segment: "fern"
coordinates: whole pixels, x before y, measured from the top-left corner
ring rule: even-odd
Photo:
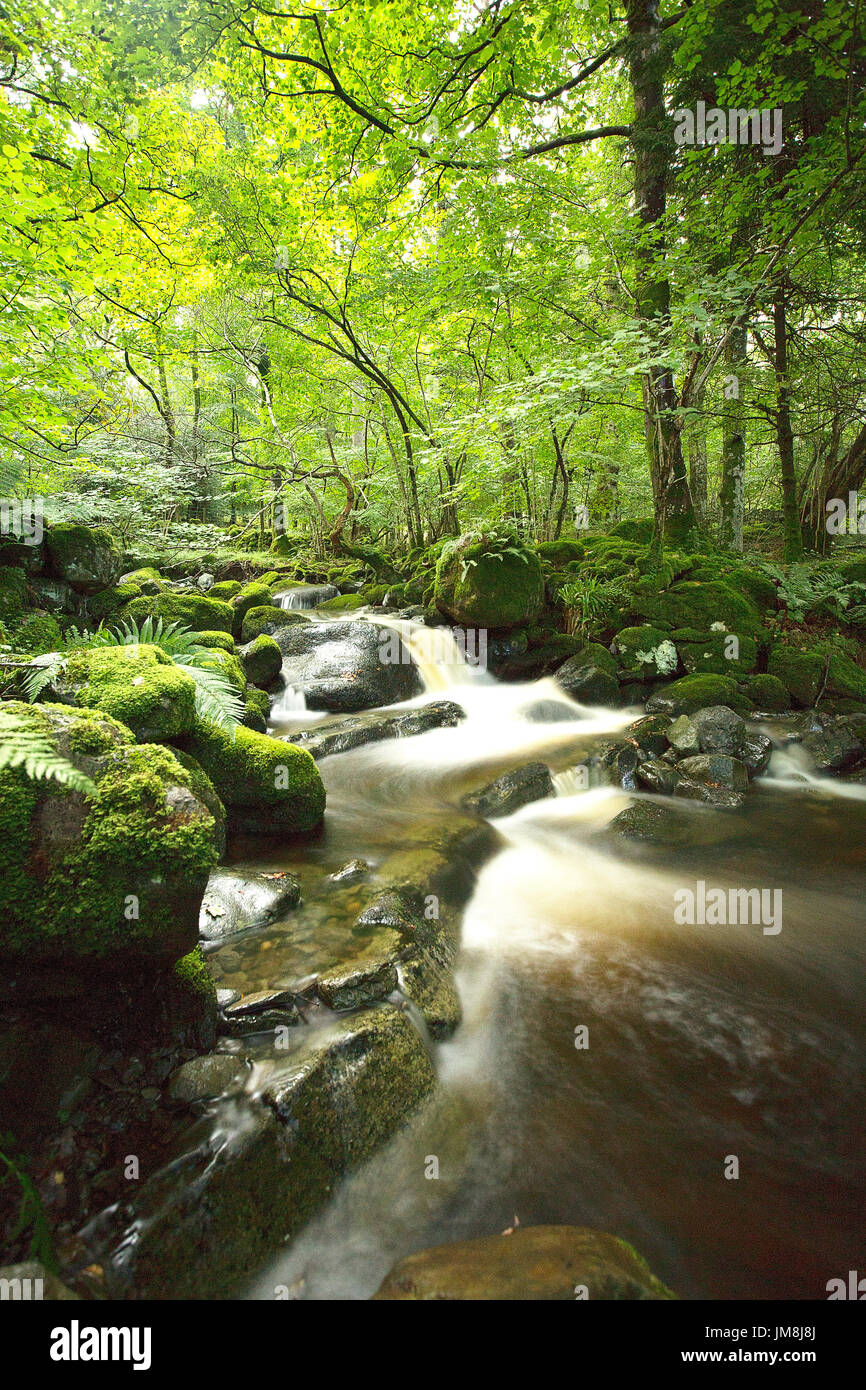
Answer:
[[[24,680],[24,691],[29,701],[35,701],[60,669],[69,651],[93,648],[147,645],[156,646],[193,680],[196,688],[196,712],[199,717],[233,733],[244,717],[245,706],[222,667],[219,650],[203,646],[197,640],[194,632],[177,621],[169,623],[147,616],[140,626],[131,621],[122,622],[115,630],[102,627],[93,632],[74,632],[72,643],[68,642],[66,652],[52,654],[54,660],[34,668]]]
[[[25,775],[34,780],[53,780],[64,786],[88,796],[96,796],[97,789],[92,780],[59,754],[46,736],[12,711],[0,709],[0,769],[22,767]]]

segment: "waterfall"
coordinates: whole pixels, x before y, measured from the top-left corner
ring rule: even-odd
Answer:
[[[448,627],[429,627],[396,618],[373,616],[368,620],[397,632],[418,668],[426,691],[430,693],[440,693],[458,687],[496,685],[494,678],[486,671],[486,633],[479,633],[473,630],[453,630]]]
[[[338,596],[339,590],[333,585],[299,585],[274,595],[274,605],[282,609],[310,609],[327,600]]]

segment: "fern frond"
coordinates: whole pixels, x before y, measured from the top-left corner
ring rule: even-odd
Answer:
[[[97,795],[97,789],[93,781],[60,754],[43,733],[12,712],[0,710],[0,769],[22,767],[26,776],[33,780],[51,780],[88,796]]]
[[[199,717],[233,733],[244,717],[245,706],[234,686],[224,672],[211,665],[194,665],[177,660],[176,664],[190,676],[196,687],[196,712]]]

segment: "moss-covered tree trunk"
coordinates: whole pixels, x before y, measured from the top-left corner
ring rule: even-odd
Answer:
[[[742,376],[747,356],[747,330],[744,321],[738,320],[731,330],[725,352],[726,373],[723,384],[724,406],[720,493],[719,540],[722,546],[737,552],[743,552],[744,493],[746,450],[744,395]]]
[[[794,438],[791,417],[791,392],[789,376],[786,281],[782,279],[777,288],[773,304],[774,342],[774,361],[777,396],[775,418],[777,443],[780,465],[780,478],[783,508],[784,558],[788,561],[798,560],[803,554],[803,541],[798,504],[794,449]]]
[[[671,134],[664,104],[665,57],[660,42],[660,27],[657,0],[627,0],[627,19],[630,38],[629,65],[634,104],[632,142],[635,154],[634,192],[636,209],[641,225],[636,254],[638,314],[652,337],[666,339],[670,330],[670,287],[667,275],[663,226],[666,207],[666,186],[671,146]],[[695,527],[695,516],[682,448],[678,397],[672,371],[664,365],[651,366],[644,383],[647,443],[652,476],[658,539],[674,544],[681,543]]]

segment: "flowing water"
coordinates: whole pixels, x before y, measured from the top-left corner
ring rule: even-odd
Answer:
[[[635,715],[576,706],[551,680],[506,686],[463,664],[441,631],[398,626],[422,671],[427,693],[411,705],[447,694],[467,711],[464,724],[327,758],[319,765],[329,793],[323,840],[267,861],[301,873],[306,901],[282,938],[273,934],[213,958],[227,982],[267,987],[337,943],[359,899],[324,895],[325,877],[348,858],[363,857],[371,866],[452,816],[464,791],[524,762],[541,759],[553,769],[558,794],[497,822],[504,848],[481,869],[464,918],[458,982],[466,1018],[454,1038],[433,1048],[441,1085],[392,1143],[341,1185],[330,1205],[256,1281],[248,1296],[271,1299],[278,1284],[300,1299],[367,1299],[396,1260],[425,1246],[535,1223],[574,1223],[600,1228],[630,1241],[683,1298],[823,1298],[828,1280],[862,1267],[866,1183],[863,863],[866,856],[864,787],[813,777],[797,750],[783,749],[737,813],[677,802],[691,829],[686,848],[638,848],[601,832],[630,797],[609,788],[586,788],[574,769]],[[701,880],[713,886],[782,889],[783,930],[766,935],[760,925],[679,925],[674,918],[674,893]],[[311,717],[283,707],[276,732],[289,732]]]

